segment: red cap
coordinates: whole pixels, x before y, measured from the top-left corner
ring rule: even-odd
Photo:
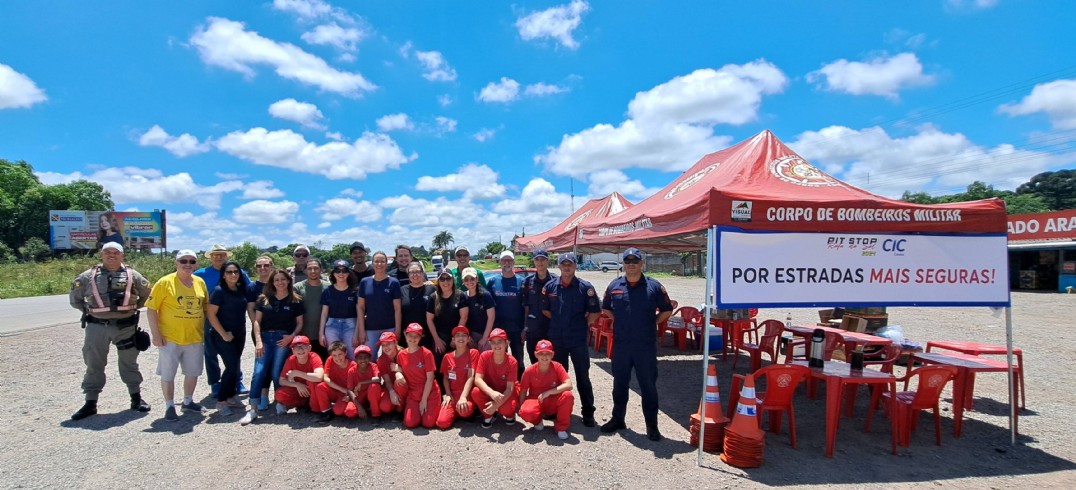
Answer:
[[[415,333],[421,335],[424,333],[424,328],[417,323],[410,323],[406,328],[404,332],[406,334],[411,333]]]
[[[536,345],[535,349],[535,353],[546,352],[553,353],[553,346],[551,342],[547,340],[540,340]]]
[[[459,326],[454,327],[451,332],[451,335],[454,336],[459,333],[470,334],[470,333],[469,329],[465,326],[461,325],[457,325]]]
[[[494,328],[489,336],[489,340],[498,339],[502,339],[507,340],[508,337],[506,332],[502,329],[498,328]]]
[[[364,353],[372,356],[372,349],[367,345],[364,344],[357,347],[354,351],[354,355],[357,357],[360,353]],[[392,334],[392,332],[385,332],[388,334]],[[393,336],[394,338],[394,333]]]
[[[310,341],[308,337],[301,335],[297,335],[293,337],[289,347],[294,347],[298,345],[303,344],[310,345]]]
[[[380,336],[379,341],[378,339],[377,345],[381,345],[385,343],[397,343],[398,340],[394,332],[383,332]]]

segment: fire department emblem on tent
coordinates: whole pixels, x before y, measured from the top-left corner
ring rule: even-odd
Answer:
[[[810,187],[833,186],[840,185],[837,181],[801,158],[793,155],[773,160],[769,165],[771,173],[776,177],[790,183],[802,186]]]

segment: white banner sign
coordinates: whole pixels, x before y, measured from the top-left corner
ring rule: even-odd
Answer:
[[[1006,235],[970,236],[889,234],[813,233],[752,233],[719,229],[716,242],[718,303],[721,308],[796,306],[905,306],[916,305],[939,306],[1008,306],[1010,302]]]

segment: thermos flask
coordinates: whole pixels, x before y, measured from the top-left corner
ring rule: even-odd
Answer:
[[[815,329],[812,335],[808,366],[814,368],[820,368],[824,367],[824,363],[823,359],[824,353],[824,348],[825,332],[821,329]]]

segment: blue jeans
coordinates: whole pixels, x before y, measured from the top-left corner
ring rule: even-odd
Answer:
[[[325,327],[326,349],[335,341],[342,341],[345,345],[345,350],[349,359],[354,359],[354,351],[351,346],[351,342],[354,336],[356,325],[356,318],[335,318],[329,317],[326,321]]]
[[[261,357],[256,357],[253,377],[249,399],[254,400],[261,400],[261,389],[268,389],[271,382],[276,384],[277,389],[280,389],[279,380],[280,373],[287,358],[291,355],[290,347],[280,347],[276,345],[287,333],[280,331],[262,331],[261,336],[264,352]]]
[[[372,354],[371,362],[376,362],[378,355],[378,347],[377,343],[381,334],[385,332],[391,332],[395,330],[390,328],[391,329],[375,330],[366,329],[367,339],[366,345],[367,345],[371,348]],[[402,345],[406,345],[406,342],[402,339],[398,339]]]

